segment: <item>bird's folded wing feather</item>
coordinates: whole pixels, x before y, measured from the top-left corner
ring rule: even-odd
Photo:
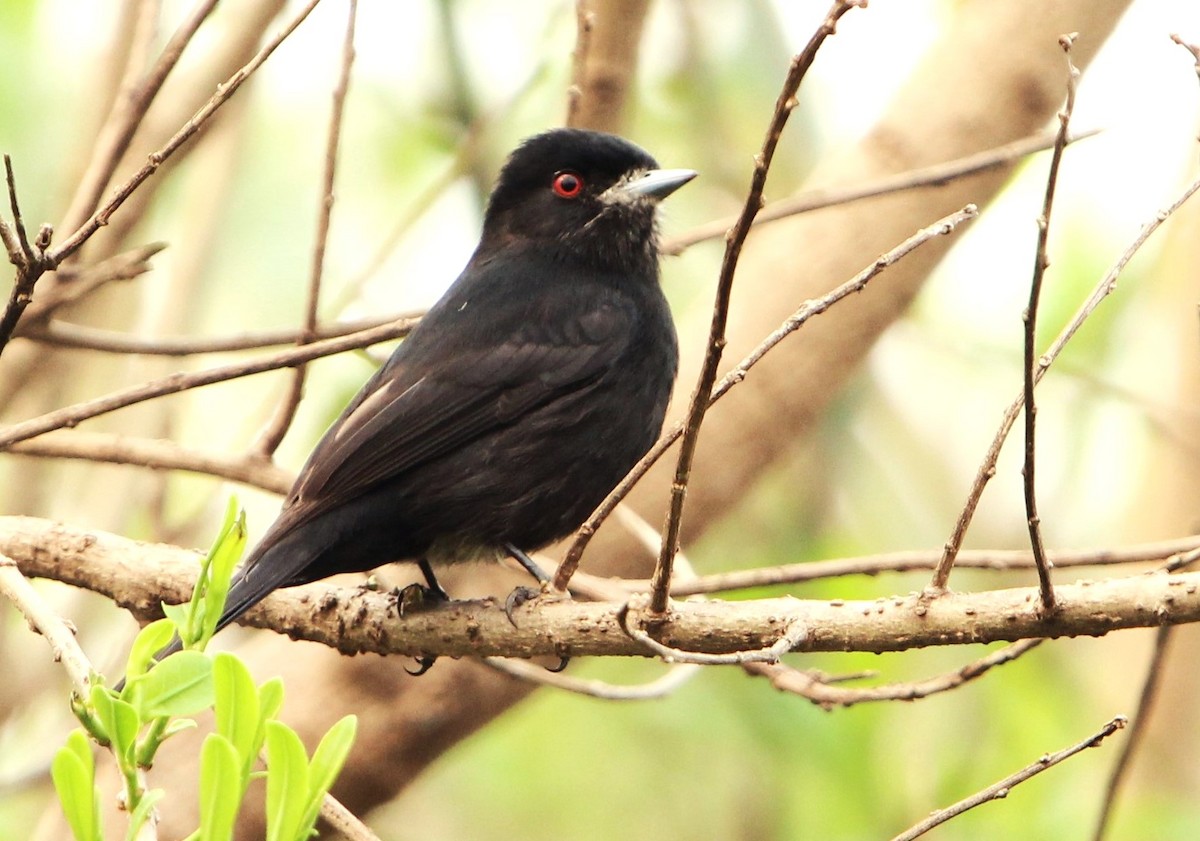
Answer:
[[[636,315],[631,307],[611,302],[602,307],[592,307],[574,319],[548,319],[545,326],[527,322],[504,343],[482,342],[478,349],[467,346],[434,369],[415,363],[416,354],[397,353],[314,449],[302,478],[289,500],[284,519],[295,526],[421,464],[460,447],[491,430],[506,425],[531,410],[584,386],[618,359],[629,343]]]

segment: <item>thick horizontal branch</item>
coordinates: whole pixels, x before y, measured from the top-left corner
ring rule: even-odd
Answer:
[[[1060,610],[1050,619],[1042,618],[1036,587],[947,594],[929,601],[916,594],[865,601],[821,601],[781,598],[734,602],[675,602],[667,624],[651,629],[658,640],[676,649],[718,654],[770,647],[785,629],[799,622],[808,630],[796,651],[897,651],[920,647],[1082,635],[1096,636],[1120,629],[1186,623],[1200,621],[1200,573],[1170,574],[1160,572],[1059,586]],[[346,654],[371,652],[416,655],[533,657],[546,654],[567,655],[648,656],[648,650],[626,633],[620,621],[624,603],[541,600],[522,606],[515,615],[517,627],[509,623],[500,600],[460,601],[399,617],[392,594],[320,583],[278,592],[247,614],[246,624],[326,644]],[[187,597],[199,558],[194,552],[170,546],[145,544],[101,532],[83,532],[36,518],[0,517],[0,553],[11,557],[27,576],[53,579],[101,593],[143,619],[159,614],[159,600],[182,601]]]

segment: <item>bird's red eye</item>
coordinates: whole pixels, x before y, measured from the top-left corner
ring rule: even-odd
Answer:
[[[583,186],[583,181],[581,177],[572,172],[561,172],[556,174],[552,183],[552,188],[556,195],[569,199],[577,197],[582,192]]]

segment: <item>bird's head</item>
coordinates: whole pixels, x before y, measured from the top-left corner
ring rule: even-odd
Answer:
[[[495,247],[528,241],[564,260],[585,259],[592,265],[624,272],[641,267],[646,260],[657,260],[655,213],[659,201],[696,176],[694,170],[660,170],[655,159],[639,147],[615,135],[576,129],[555,129],[532,137],[516,149],[505,164],[488,203],[482,245]]]

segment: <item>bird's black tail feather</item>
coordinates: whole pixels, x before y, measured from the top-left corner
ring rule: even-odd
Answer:
[[[293,582],[297,573],[313,560],[313,553],[304,551],[289,542],[267,544],[263,541],[232,577],[225,604],[214,633],[219,632],[239,618],[274,590]],[[155,660],[159,661],[183,649],[182,641],[177,635],[170,643],[155,655]],[[119,692],[123,689],[125,682],[123,678],[114,688]]]

